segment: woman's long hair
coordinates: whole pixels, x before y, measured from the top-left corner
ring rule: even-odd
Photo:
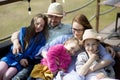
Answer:
[[[83,14],[79,14],[77,15],[73,18],[72,23],[73,25],[73,22],[76,22],[80,24],[84,27],[84,30],[88,29],[92,29],[92,27],[86,16]]]
[[[24,40],[25,44],[25,48],[27,48],[28,45],[30,40],[34,35],[35,37],[36,32],[35,31],[35,22],[36,22],[38,18],[42,18],[45,22],[44,27],[42,32],[43,32],[45,37],[47,38],[48,36],[48,20],[46,16],[40,13],[41,14],[38,14],[32,18],[31,23],[26,29],[26,34]]]

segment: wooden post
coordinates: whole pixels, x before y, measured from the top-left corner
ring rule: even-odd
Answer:
[[[97,0],[97,3],[96,8],[97,6],[96,15],[96,31],[99,32],[99,20],[100,8],[100,4],[99,6],[100,0]]]
[[[56,2],[56,0],[51,0],[51,3]]]

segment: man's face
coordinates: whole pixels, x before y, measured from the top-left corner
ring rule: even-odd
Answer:
[[[53,27],[54,27],[60,24],[61,22],[62,17],[60,17],[52,15],[48,15],[48,23]]]

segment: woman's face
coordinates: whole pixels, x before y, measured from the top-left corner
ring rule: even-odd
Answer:
[[[72,30],[74,37],[75,37],[80,40],[82,39],[82,36],[84,32],[84,27],[80,24],[76,22],[73,22],[72,26]]]
[[[35,30],[36,32],[40,32],[44,29],[45,21],[44,22],[43,18],[38,18],[35,22]]]

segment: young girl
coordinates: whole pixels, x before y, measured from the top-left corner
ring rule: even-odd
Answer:
[[[66,72],[70,63],[71,63],[71,56],[75,55],[76,51],[78,51],[80,48],[78,39],[74,38],[71,38],[68,40],[63,44],[58,44],[54,46],[50,47],[50,49],[49,49],[47,54],[47,58],[42,59],[41,64],[46,65],[44,66],[48,66],[49,70],[51,71],[53,75],[56,75],[58,71],[61,71]],[[30,75],[33,77],[35,76]],[[34,74],[34,72],[31,73]],[[49,79],[44,79],[47,80]],[[40,75],[39,73],[38,75]],[[36,78],[38,78],[37,76]],[[41,78],[40,76],[39,78]]]
[[[108,80],[111,78],[107,78],[107,74],[105,70],[105,67],[102,68],[98,70],[99,69],[96,69],[100,67],[99,63],[101,63],[105,65],[104,63],[105,62],[101,60],[105,57],[101,56],[100,56],[98,48],[99,44],[100,46],[100,41],[101,37],[99,36],[98,35],[93,29],[88,29],[87,31],[86,29],[83,35],[83,44],[85,51],[86,52],[83,52],[79,53],[78,57],[77,58],[76,65],[76,69],[77,73],[81,76],[85,76],[85,80],[97,80],[104,79]],[[106,66],[112,62],[110,60],[107,65],[106,63]],[[108,68],[112,69],[111,67]],[[113,76],[114,78],[114,75]]]
[[[16,54],[13,54],[12,51],[13,46],[11,46],[10,52],[4,57],[1,59],[0,64],[0,80],[11,80],[11,79],[14,75],[25,67],[26,67],[34,62],[34,57],[40,48],[45,45],[46,41],[47,33],[47,17],[45,15],[41,14],[37,14],[31,21],[31,24],[27,27],[22,27],[20,30],[19,41],[22,47],[22,51]]]

